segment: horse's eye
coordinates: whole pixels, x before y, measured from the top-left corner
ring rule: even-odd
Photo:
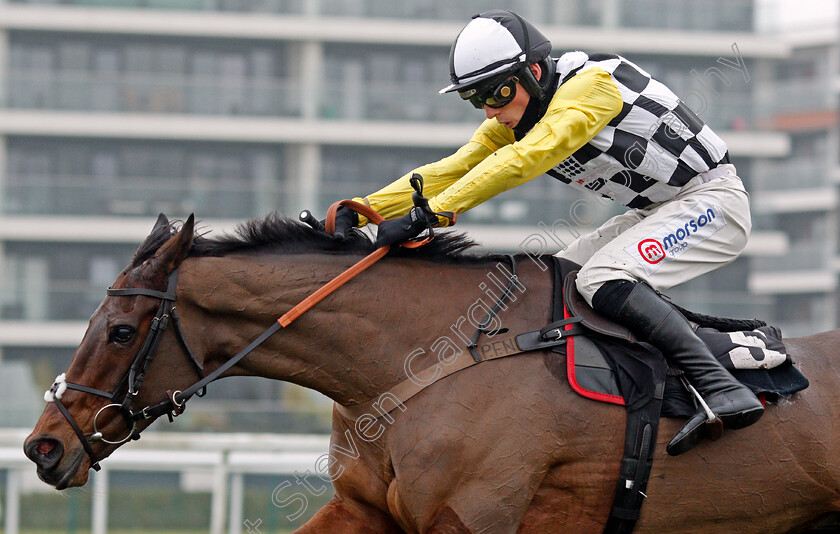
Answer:
[[[114,326],[110,331],[110,341],[112,341],[121,344],[128,344],[133,340],[135,332],[134,328],[124,325]]]

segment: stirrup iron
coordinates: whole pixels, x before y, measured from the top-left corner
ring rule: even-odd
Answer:
[[[724,427],[723,422],[711,409],[703,398],[690,382],[683,375],[681,378],[684,384],[687,388],[695,397],[702,408],[705,411],[707,418],[704,424],[706,425],[706,437],[711,440],[715,441],[721,438],[724,432]]]

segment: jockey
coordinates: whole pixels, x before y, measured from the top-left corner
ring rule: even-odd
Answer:
[[[575,188],[596,193],[631,209],[576,240],[558,254],[581,265],[576,288],[596,311],[627,327],[659,349],[675,365],[681,369],[726,428],[741,428],[756,422],[764,412],[761,402],[717,361],[681,313],[660,297],[659,292],[733,262],[745,247],[751,227],[748,196],[729,158],[726,144],[669,89],[632,62],[618,55],[570,52],[553,59],[549,40],[529,22],[509,11],[495,10],[475,15],[457,36],[450,53],[451,84],[439,92],[455,92],[487,116],[465,146],[440,161],[424,165],[379,191],[355,200],[368,205],[388,219],[378,225],[377,247],[409,240],[431,225],[449,226],[457,214],[545,173]],[[680,454],[695,446],[705,436],[707,415],[701,407],[668,444],[668,453]],[[336,216],[336,234],[342,235],[351,227],[368,223],[364,218],[342,206]],[[431,211],[412,206],[411,174],[422,175]]]

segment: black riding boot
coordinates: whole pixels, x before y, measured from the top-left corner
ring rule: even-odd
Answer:
[[[636,283],[613,318],[656,347],[672,362],[683,371],[690,382],[698,391],[709,407],[722,421],[725,428],[736,429],[745,427],[757,421],[763,413],[763,406],[756,396],[728,372],[714,357],[706,345],[696,334],[690,324],[681,313],[664,300],[650,287],[643,283]],[[696,446],[705,435],[707,416],[702,406],[680,430],[667,447],[667,452],[675,456],[683,453]]]

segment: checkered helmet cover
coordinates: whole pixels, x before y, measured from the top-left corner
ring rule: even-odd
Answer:
[[[500,78],[509,75],[523,67],[542,60],[550,54],[552,46],[549,40],[530,23],[515,13],[505,10],[492,10],[474,16],[455,39],[450,52],[450,77],[452,84],[441,90],[441,94],[463,89],[496,78]]]

